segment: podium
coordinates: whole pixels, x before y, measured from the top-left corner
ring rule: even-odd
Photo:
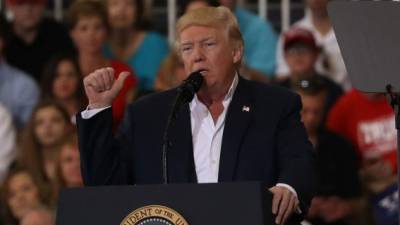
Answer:
[[[268,225],[274,224],[274,217],[271,212],[272,195],[261,182],[241,182],[239,183],[195,184],[142,185],[138,186],[108,186],[67,189],[62,190],[58,206],[56,224],[61,225],[165,225]]]

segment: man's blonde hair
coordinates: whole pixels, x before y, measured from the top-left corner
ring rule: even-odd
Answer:
[[[219,30],[223,29],[227,30],[229,39],[234,49],[235,48],[244,48],[244,42],[238,24],[237,20],[228,7],[221,6],[219,7],[206,7],[192,10],[183,15],[178,21],[176,27],[176,32],[177,36],[175,45],[179,51],[180,34],[182,31],[191,26],[202,26],[211,27],[215,28]]]

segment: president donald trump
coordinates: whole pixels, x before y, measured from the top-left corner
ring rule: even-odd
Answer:
[[[272,211],[276,216],[276,224],[283,224],[306,213],[312,197],[313,179],[312,148],[300,119],[301,102],[298,96],[284,89],[243,79],[238,72],[242,59],[244,47],[242,37],[235,18],[227,7],[208,7],[191,11],[181,17],[177,23],[176,30],[177,36],[176,47],[184,63],[185,72],[189,74],[195,71],[201,71],[204,81],[200,89],[191,101],[183,105],[178,113],[177,119],[170,131],[171,144],[168,151],[168,178],[171,183],[197,182],[204,183],[242,181],[262,181],[266,184],[265,188],[273,193]],[[121,129],[114,135],[112,129],[112,112],[110,106],[121,88],[127,73],[120,74],[118,79],[114,79],[114,71],[110,68],[103,68],[95,71],[84,79],[85,90],[89,100],[88,109],[78,114],[78,129],[84,181],[86,185],[131,184],[158,184],[163,182],[162,152],[163,142],[163,133],[177,93],[177,89],[155,94],[141,99],[128,107]]]

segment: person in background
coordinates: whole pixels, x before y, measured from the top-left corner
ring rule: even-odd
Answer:
[[[6,27],[6,36],[5,40],[6,44],[5,53],[5,57],[10,64],[22,70],[32,76],[38,82],[40,81],[44,66],[51,57],[56,54],[67,51],[72,51],[73,47],[72,43],[64,26],[56,22],[52,19],[43,17],[47,0],[5,0],[6,10],[13,16]]]
[[[57,202],[60,190],[64,188],[83,187],[83,182],[81,172],[80,162],[80,158],[76,133],[69,135],[65,140],[61,146],[59,154],[57,158],[54,188],[54,197],[53,199],[55,204]]]
[[[336,37],[327,11],[327,5],[329,0],[306,0],[307,9],[305,17],[293,25],[293,26],[302,28],[310,31],[316,40],[318,46],[321,46],[322,51],[315,66],[317,71],[321,74],[328,77],[340,85],[344,90],[348,91],[351,87],[351,83],[347,73]],[[290,73],[284,53],[283,36],[280,37],[276,55],[277,61],[277,68],[276,72],[277,76],[281,78],[289,75]]]
[[[28,75],[20,70],[12,66],[7,63],[4,57],[4,51],[6,43],[4,37],[5,39],[5,33],[4,26],[0,24],[0,101],[7,109],[11,114],[13,119],[13,123],[17,129],[17,130],[21,130],[25,125],[31,115],[32,110],[36,104],[38,100],[39,96],[39,91],[37,85],[33,79]]]
[[[23,216],[21,220],[20,225],[54,225],[55,223],[55,219],[52,212],[48,209],[44,207],[39,207],[37,208],[33,208],[26,212],[24,216]]]
[[[352,225],[357,224],[361,225],[360,221],[361,205],[360,207],[361,187],[360,179],[358,173],[358,158],[354,148],[346,139],[323,128],[326,102],[328,94],[328,84],[319,82],[317,78],[313,77],[306,80],[309,85],[305,86],[300,83],[293,85],[292,89],[301,96],[303,107],[301,113],[301,117],[306,129],[309,138],[314,147],[316,158],[317,190],[316,195],[313,199],[307,218],[313,225]]]
[[[371,190],[378,192],[384,188],[391,181],[390,177],[395,177],[397,170],[397,138],[395,126],[395,117],[393,111],[384,95],[378,94],[365,94],[354,89],[338,100],[338,101],[329,113],[327,121],[327,128],[334,132],[343,136],[350,140],[356,148],[361,161],[361,167],[362,173],[369,182]]]
[[[311,79],[315,82],[324,83],[318,85],[325,85],[327,88],[326,104],[324,112],[324,118],[325,118],[330,109],[335,103],[339,97],[343,95],[343,89],[336,83],[327,77],[318,73],[315,69],[315,65],[319,56],[321,50],[317,45],[312,33],[306,29],[294,27],[283,34],[284,40],[284,55],[289,67],[290,76],[276,81],[281,86],[292,89],[300,84],[304,86],[309,86],[306,80]],[[324,123],[320,124],[324,126]]]
[[[14,160],[16,156],[16,132],[13,125],[12,117],[5,107],[0,103],[0,144],[1,142],[0,149],[0,184],[2,183],[8,171],[9,167]]]
[[[50,185],[54,181],[55,177],[56,158],[63,140],[66,135],[71,132],[72,128],[69,115],[62,106],[54,102],[48,101],[48,102],[40,102],[33,112],[32,117],[28,125],[24,131],[20,145],[20,150],[18,158],[19,163],[31,171],[38,177]]]
[[[169,52],[169,46],[165,38],[161,35],[153,31],[150,31],[145,25],[144,17],[145,13],[144,6],[144,1],[140,0],[106,0],[106,4],[110,29],[110,37],[108,42],[104,47],[104,51],[107,57],[119,60],[128,64],[135,72],[139,80],[139,92],[153,90],[155,79],[161,64]]]
[[[107,59],[102,53],[102,48],[106,41],[107,37],[108,26],[107,13],[105,6],[101,1],[93,0],[84,0],[80,1],[75,1],[70,7],[68,12],[67,21],[71,36],[75,44],[78,51],[78,60],[82,74],[85,76],[97,69],[104,67],[110,67],[119,72],[126,71],[130,73],[130,75],[125,81],[123,85],[123,90],[118,95],[113,104],[113,117],[114,129],[117,129],[123,117],[126,104],[133,101],[135,93],[135,89],[137,82],[134,72],[130,68],[130,67],[116,60]],[[116,75],[115,79],[119,78]]]
[[[276,59],[275,54],[277,45],[278,37],[271,24],[267,21],[262,20],[258,16],[247,10],[237,5],[237,0],[219,0],[219,3],[223,6],[230,8],[235,15],[238,21],[240,29],[243,35],[245,49],[242,69],[241,70],[241,74],[253,80],[263,81],[267,81],[275,75]]]
[[[179,55],[176,51],[171,51],[167,58],[164,61],[161,66],[155,82],[155,87],[153,88],[157,91],[164,91],[178,86],[186,77],[186,76],[183,63]]]
[[[32,208],[44,206],[47,206],[49,202],[49,191],[41,182],[32,172],[31,170],[19,166],[15,166],[17,167],[12,168],[5,179],[4,183],[2,187],[2,200],[4,208],[3,212],[3,216],[5,224],[10,225],[18,225],[21,220],[26,213]]]
[[[388,103],[386,98],[383,94],[367,93],[362,93],[354,89],[339,99],[330,112],[327,119],[327,128],[334,132],[343,136],[352,142],[356,149],[361,162],[359,168],[362,182],[368,192],[368,195],[376,224],[382,225],[387,224],[398,224],[398,214],[397,210],[399,202],[397,187],[397,132],[395,128],[395,116],[393,110]]]
[[[79,65],[75,56],[62,54],[51,59],[47,64],[45,68],[41,85],[41,100],[51,100],[56,102],[61,105],[67,110],[72,122],[75,124],[75,117],[76,113],[84,109],[87,105],[86,98],[83,88],[83,78],[80,72]]]
[[[215,7],[219,6],[219,4],[218,0],[180,0],[182,1],[178,1],[178,3],[181,7],[181,10],[182,14],[183,14],[188,11],[196,9],[203,7],[211,6]]]

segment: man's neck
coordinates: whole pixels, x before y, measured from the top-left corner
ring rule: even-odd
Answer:
[[[233,76],[228,83],[227,81],[226,84],[222,86],[216,87],[211,87],[203,86],[202,88],[197,94],[199,100],[208,107],[209,106],[213,104],[217,104],[222,103],[229,90],[232,85],[233,81],[235,77]]]
[[[198,92],[197,96],[200,102],[202,102],[208,109],[211,114],[212,117],[215,124],[217,123],[219,117],[223,112],[225,108],[223,104],[223,102],[225,99],[229,91],[233,84],[236,75],[230,79],[230,82],[226,82],[226,83],[227,84],[222,87],[214,88],[210,88],[204,87]]]
[[[37,36],[38,34],[38,26],[30,28],[25,28],[14,24],[13,27],[14,33],[15,31],[16,36],[23,40],[26,44],[32,44]]]
[[[119,48],[124,48],[129,45],[131,39],[134,35],[135,32],[131,29],[126,28],[124,29],[113,29],[110,35],[110,40],[113,46]]]
[[[315,27],[322,36],[326,35],[331,29],[332,27],[331,23],[328,16],[327,12],[321,12],[317,13],[311,13],[311,16],[312,22]]]
[[[201,102],[208,107],[214,104],[218,104],[221,103],[222,105],[223,100],[225,97],[229,89],[229,86],[224,92],[220,91],[216,91],[214,92],[211,90],[204,89],[201,91],[199,91],[197,95],[200,102]]]

